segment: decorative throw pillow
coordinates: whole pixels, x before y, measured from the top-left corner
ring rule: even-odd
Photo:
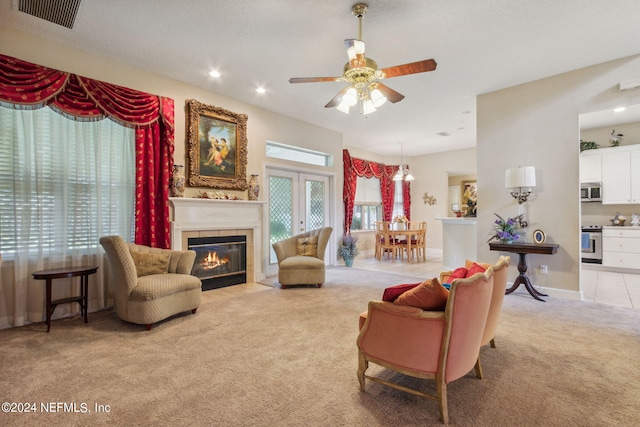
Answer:
[[[411,284],[401,284],[389,287],[384,290],[382,300],[389,302],[394,302],[396,298],[405,292],[412,289],[421,284],[421,282]]]
[[[460,267],[455,269],[449,277],[448,282],[449,283],[450,283],[455,279],[469,277],[467,276],[468,270],[464,267]]]
[[[410,306],[420,308],[424,310],[439,311],[444,310],[448,299],[449,291],[442,286],[440,284],[437,278],[433,278],[425,281],[418,286],[400,295],[394,302],[394,304]]]
[[[486,269],[492,264],[487,263],[483,263],[475,261],[469,260],[467,259],[465,262],[465,267],[467,270],[471,268],[474,264],[478,264],[480,266],[484,267],[486,271]]]
[[[303,238],[299,238],[297,244],[297,255],[302,256],[316,256],[317,250],[318,236],[311,236]]]
[[[472,276],[475,274],[480,273],[484,273],[487,269],[481,265],[477,263],[473,263],[473,265],[469,268],[466,276],[467,278]]]
[[[136,268],[138,277],[155,274],[161,274],[168,273],[168,268],[170,257],[170,253],[145,253],[134,251],[130,251],[132,257]]]

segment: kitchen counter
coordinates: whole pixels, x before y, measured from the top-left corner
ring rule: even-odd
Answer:
[[[443,224],[450,224],[471,225],[475,225],[476,223],[476,217],[436,217],[435,219],[443,222]]]
[[[475,217],[468,218],[462,217],[436,217],[435,219],[442,221],[443,225],[443,265],[450,268],[456,268],[464,265],[465,260],[477,260],[477,242],[476,221]]]

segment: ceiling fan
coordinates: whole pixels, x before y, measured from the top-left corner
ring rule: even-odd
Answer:
[[[313,77],[289,78],[290,83],[330,82],[335,81],[343,81],[349,84],[343,89],[330,101],[326,104],[325,108],[335,107],[342,112],[349,113],[349,108],[359,103],[360,113],[365,115],[374,111],[388,100],[393,103],[401,101],[405,96],[378,81],[383,79],[436,70],[437,62],[431,59],[389,67],[378,70],[377,64],[373,59],[365,57],[365,45],[362,39],[362,19],[369,7],[363,3],[357,3],[352,8],[352,13],[359,21],[358,39],[345,39],[345,45],[349,61],[345,64],[342,77]]]

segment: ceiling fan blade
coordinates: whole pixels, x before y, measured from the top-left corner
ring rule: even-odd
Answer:
[[[289,83],[299,83],[322,82],[327,82],[340,81],[344,78],[341,76],[339,77],[313,77],[295,78],[291,78],[289,79]]]
[[[330,108],[335,107],[341,103],[343,97],[346,93],[351,87],[352,86],[348,86],[344,88],[343,88],[334,98],[325,105],[325,108]]]
[[[412,74],[432,71],[436,69],[437,65],[436,61],[432,59],[425,60],[386,68],[380,70],[385,74],[385,78],[389,78],[407,75]]]
[[[345,46],[349,60],[350,68],[360,68],[366,66],[365,51],[365,45],[363,41],[356,39],[344,39]]]
[[[387,86],[383,84],[378,82],[377,85],[377,89],[386,97],[389,102],[394,103],[398,102],[404,99],[404,95],[403,95]]]

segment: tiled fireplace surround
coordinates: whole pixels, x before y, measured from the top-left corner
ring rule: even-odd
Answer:
[[[255,282],[264,278],[261,260],[263,208],[265,201],[223,200],[191,198],[169,198],[173,209],[171,227],[171,248],[177,250],[186,250],[188,245],[188,239],[192,237],[211,237],[245,235],[247,240],[247,282]]]

